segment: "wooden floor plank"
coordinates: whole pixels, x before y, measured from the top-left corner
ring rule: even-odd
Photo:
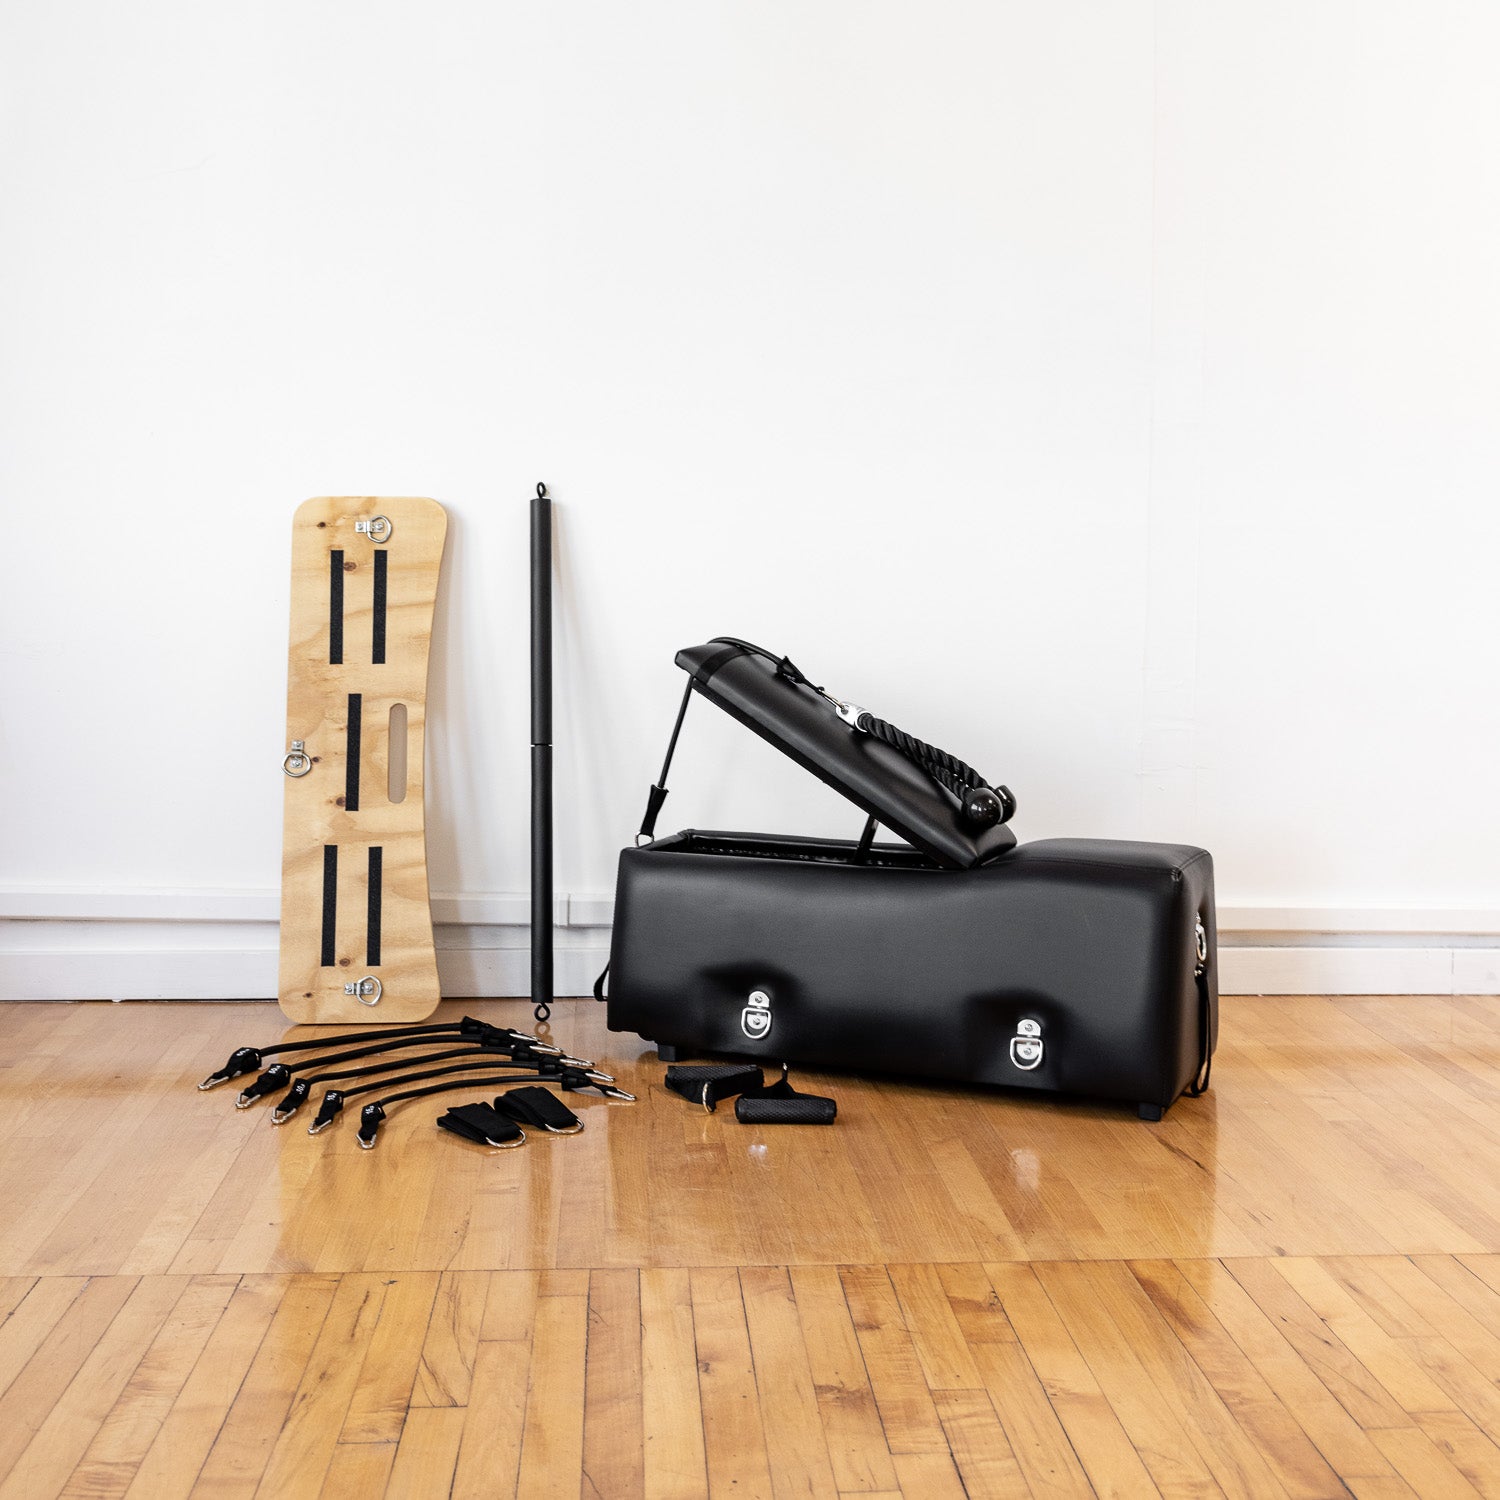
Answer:
[[[585,1355],[589,1328],[588,1281],[584,1276],[565,1295],[561,1289],[549,1296],[546,1284],[537,1302],[532,1341],[531,1376],[525,1415],[517,1495],[532,1500],[579,1495],[583,1470],[585,1402]]]
[[[835,1481],[840,1493],[895,1490],[900,1483],[885,1440],[884,1431],[840,1278],[833,1267],[796,1267],[790,1273],[811,1374]]]
[[[1363,1431],[1410,1426],[1411,1417],[1338,1336],[1301,1297],[1278,1270],[1274,1261],[1237,1260],[1225,1263],[1229,1271],[1297,1353],[1304,1365],[1329,1391]]]
[[[47,1277],[43,1278],[12,1278],[10,1285],[28,1287],[25,1295],[10,1308],[0,1330],[0,1399],[4,1395],[43,1343],[50,1341],[53,1331],[89,1282],[84,1277]]]
[[[135,1278],[101,1278],[75,1289],[77,1294],[48,1301],[47,1316],[61,1303],[61,1311],[33,1348],[24,1366],[14,1376],[0,1400],[0,1476],[13,1475],[20,1459],[106,1334],[139,1285]],[[173,1302],[185,1284],[185,1277],[172,1281],[167,1294]]]
[[[1364,1430],[1288,1338],[1293,1312],[1267,1314],[1225,1264],[1215,1261],[1176,1261],[1174,1267],[1199,1298],[1208,1314],[1217,1320],[1254,1369],[1345,1484],[1361,1478],[1378,1486],[1392,1480],[1404,1488],[1387,1460],[1369,1440]],[[1231,1263],[1253,1281],[1246,1262]],[[1300,1323],[1294,1331],[1299,1343],[1303,1337]],[[1336,1383],[1343,1385],[1342,1374],[1336,1374]]]
[[[940,1390],[933,1393],[934,1402],[967,1495],[1026,1496],[1032,1494],[989,1396],[984,1390]]]
[[[247,1276],[242,1279],[150,1446],[129,1481],[126,1500],[180,1500],[189,1495],[274,1321],[280,1324],[283,1337],[294,1338],[309,1325],[315,1333],[334,1291],[331,1278],[296,1279],[282,1276]]]
[[[644,1423],[642,1389],[642,1320],[639,1272],[632,1270],[596,1270],[589,1277],[586,1385],[584,1399],[583,1493],[586,1500],[637,1500],[644,1492]]]
[[[451,1490],[466,1414],[463,1409],[451,1406],[412,1407],[398,1443],[384,1500],[430,1500],[434,1496],[448,1496]]]
[[[282,1500],[319,1496],[363,1365],[380,1319],[388,1288],[383,1277],[354,1273],[342,1278],[293,1394],[255,1494]]]
[[[27,1297],[36,1283],[36,1278],[31,1276],[0,1277],[0,1327],[4,1326],[17,1306]]]
[[[1479,1500],[1479,1493],[1453,1463],[1419,1427],[1378,1430],[1371,1434],[1373,1440],[1421,1500]]]
[[[709,1496],[734,1495],[750,1500],[772,1500],[773,1493],[762,1414],[758,1397],[744,1306],[738,1275],[734,1270],[706,1269],[691,1273],[691,1288],[694,1330]]]
[[[840,1273],[843,1287],[890,1453],[944,1453],[950,1447],[921,1368],[921,1364],[886,1268],[850,1267]]]
[[[396,1443],[400,1436],[413,1392],[424,1336],[429,1328],[439,1279],[434,1273],[411,1273],[385,1279],[385,1284],[379,1320],[357,1378],[339,1437],[340,1444]]]
[[[892,1458],[897,1471],[901,1495],[911,1500],[970,1500],[951,1452],[899,1453]]]
[[[1263,1455],[1285,1492],[1302,1500],[1316,1500],[1340,1489],[1338,1477],[1297,1421],[1173,1262],[1136,1262],[1130,1268],[1175,1337]]]
[[[158,1330],[61,1492],[72,1500],[104,1500],[125,1494],[238,1287],[238,1277],[200,1277],[188,1286]]]
[[[45,1415],[35,1409],[16,1413],[15,1421],[32,1435],[0,1484],[0,1500],[26,1500],[59,1493],[100,1429],[132,1375],[189,1287],[188,1277],[157,1277],[140,1279]]]
[[[982,1266],[946,1266],[941,1273],[941,1285],[971,1353],[977,1371],[995,1409],[1030,1493],[1041,1498],[1088,1494],[1090,1485],[1072,1444],[1030,1360],[1004,1310],[1000,1296]]]
[[[1252,1441],[1132,1275],[1124,1264],[1093,1263],[1086,1269],[1097,1293],[1136,1355],[1149,1367],[1157,1393],[1175,1409],[1196,1449],[1227,1496],[1270,1497],[1283,1494],[1285,1490]]]
[[[422,1345],[412,1399],[412,1406],[466,1406],[491,1278],[484,1271],[446,1272],[441,1277]]]
[[[321,1500],[369,1500],[386,1492],[396,1452],[396,1442],[336,1443],[319,1495]]]
[[[316,1344],[322,1334],[341,1284],[336,1277],[294,1277],[228,1408],[197,1473],[192,1478],[190,1493],[197,1500],[236,1500],[254,1495],[272,1450],[286,1420]]]
[[[641,1271],[641,1351],[644,1447],[643,1458],[643,1489],[649,1500],[692,1500],[709,1492],[690,1273],[676,1268]]]
[[[1420,1364],[1339,1283],[1326,1266],[1311,1258],[1278,1259],[1273,1266],[1317,1316],[1405,1412],[1411,1414],[1458,1410],[1455,1402]]]
[[[947,1297],[938,1267],[930,1264],[890,1266],[888,1275],[896,1293],[903,1320],[913,1342],[928,1387],[933,1390],[978,1390],[983,1384],[973,1356]]]
[[[745,1268],[739,1276],[774,1491],[779,1496],[806,1496],[818,1500],[832,1500],[837,1491],[814,1387],[804,1330],[786,1269],[778,1268]]]
[[[985,1267],[986,1276],[996,1293],[1001,1310],[1041,1383],[1080,1464],[1095,1492],[1102,1497],[1148,1496],[1159,1493],[1126,1430],[1094,1376],[1084,1356],[1031,1266],[992,1264]]]
[[[1119,1305],[1108,1284],[1095,1280],[1093,1263],[1071,1264],[1050,1263],[1036,1268],[1040,1281],[1163,1497],[1224,1495],[1208,1457],[1196,1446],[1190,1425],[1184,1425],[1181,1403],[1165,1401],[1148,1351],[1137,1352],[1113,1315]]]
[[[465,1414],[451,1490],[452,1500],[488,1500],[494,1496],[513,1495],[519,1471],[531,1356],[530,1342],[482,1342],[477,1349],[469,1402]]]

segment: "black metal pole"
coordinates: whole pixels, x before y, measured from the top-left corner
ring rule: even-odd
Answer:
[[[549,1019],[554,987],[552,761],[552,504],[544,483],[538,483],[531,507],[530,552],[531,576],[531,745],[532,769],[531,850],[531,997],[538,1023]]]

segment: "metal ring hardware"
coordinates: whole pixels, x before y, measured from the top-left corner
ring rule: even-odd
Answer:
[[[363,1004],[372,1006],[378,1004],[383,992],[382,982],[375,976],[366,976],[356,981],[349,981],[344,984],[344,994],[356,997]]]
[[[382,544],[390,540],[393,530],[393,524],[385,515],[378,515],[367,520],[355,521],[355,533],[367,535],[374,544]]]
[[[305,749],[305,742],[301,740],[292,740],[289,752],[284,756],[282,767],[285,775],[294,778],[299,778],[309,773],[312,768],[312,761]]]

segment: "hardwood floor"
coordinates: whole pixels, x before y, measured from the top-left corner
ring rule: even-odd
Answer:
[[[841,1116],[833,1129],[750,1129],[665,1093],[653,1048],[604,1031],[601,1007],[559,1005],[553,1038],[608,1065],[641,1103],[581,1102],[585,1134],[489,1152],[436,1132],[433,1100],[394,1110],[373,1153],[356,1149],[352,1118],[317,1138],[192,1086],[236,1045],[280,1038],[280,1014],[270,1005],[7,1005],[0,1012],[0,1496],[274,1496],[1133,1495],[1500,1495],[1500,999],[1228,999],[1212,1094],[1148,1126],[1123,1109],[800,1072],[798,1086],[836,1094]],[[485,1002],[445,1009],[527,1026],[524,1004]]]

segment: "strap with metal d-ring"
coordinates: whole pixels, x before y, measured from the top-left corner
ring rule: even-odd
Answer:
[[[1201,1097],[1210,1087],[1213,1047],[1212,1024],[1212,1007],[1208,979],[1208,951],[1206,929],[1200,917],[1195,927],[1196,955],[1194,975],[1198,998],[1200,1042],[1200,1066],[1192,1082],[1187,1086],[1186,1093],[1191,1097]]]

